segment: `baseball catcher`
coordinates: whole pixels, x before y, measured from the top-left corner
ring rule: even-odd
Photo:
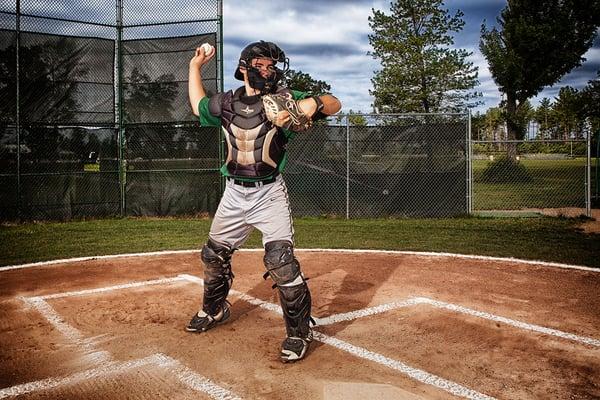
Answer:
[[[244,85],[233,91],[207,96],[202,83],[201,69],[216,53],[212,46],[205,44],[198,48],[190,62],[189,77],[189,97],[193,113],[199,117],[201,125],[221,127],[227,144],[227,158],[220,171],[226,178],[226,187],[211,225],[208,239],[201,252],[204,269],[204,289],[202,306],[185,328],[190,332],[204,332],[226,321],[230,315],[230,303],[226,300],[234,278],[231,263],[233,252],[245,243],[254,227],[261,232],[264,250],[265,277],[271,277],[278,292],[287,334],[282,343],[280,355],[283,362],[297,361],[305,357],[312,339],[311,322],[311,294],[294,252],[294,234],[287,190],[282,174],[287,161],[286,145],[296,134],[307,131],[314,120],[337,113],[342,105],[333,95],[310,96],[306,93],[280,86],[280,82],[289,67],[289,61],[284,52],[274,43],[261,41],[249,44],[242,50],[235,76]]]

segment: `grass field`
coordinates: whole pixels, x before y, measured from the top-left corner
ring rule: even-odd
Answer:
[[[351,248],[447,252],[521,258],[600,267],[600,234],[585,234],[577,227],[582,221],[578,219],[540,217],[532,218],[499,218],[465,217],[446,219],[382,219],[354,220],[319,218],[300,218],[295,220],[296,236],[296,246],[302,248]],[[0,226],[0,265],[6,265],[71,257],[181,249],[198,249],[206,239],[211,221],[207,219],[172,219],[126,218],[83,221],[64,223],[32,223]],[[246,247],[261,247],[260,236],[254,231]]]
[[[575,159],[553,160],[537,160],[525,159],[520,161],[533,180],[529,182],[497,183],[486,183],[482,181],[483,172],[490,162],[486,160],[473,160],[473,193],[475,210],[498,210],[532,208],[585,207],[585,171],[586,161],[584,157]]]

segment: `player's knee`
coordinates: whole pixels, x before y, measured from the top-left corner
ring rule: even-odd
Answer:
[[[301,275],[300,266],[293,253],[293,246],[291,242],[287,241],[273,241],[265,244],[265,250],[264,263],[267,269],[269,275],[273,280],[277,286],[295,286],[305,282]]]

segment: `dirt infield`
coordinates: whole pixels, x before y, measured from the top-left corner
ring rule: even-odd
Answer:
[[[331,252],[297,251],[313,295],[313,315],[317,318],[316,339],[306,360],[288,365],[278,362],[278,350],[285,331],[272,282],[263,280],[262,252],[251,251],[235,253],[232,318],[225,324],[204,334],[187,334],[183,328],[200,305],[202,274],[197,252],[97,259],[13,269],[0,269],[0,398],[39,399],[210,399],[442,399],[462,397],[488,399],[599,399],[600,393],[600,272],[514,261],[384,252]]]

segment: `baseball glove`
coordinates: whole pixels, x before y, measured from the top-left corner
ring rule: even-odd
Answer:
[[[304,112],[299,106],[297,101],[280,94],[267,94],[262,97],[263,104],[267,119],[276,125],[289,130],[297,132],[301,132],[310,128],[312,124],[312,119],[304,113]],[[290,117],[288,121],[281,126],[278,122],[278,113],[282,111],[286,111],[289,113]]]

